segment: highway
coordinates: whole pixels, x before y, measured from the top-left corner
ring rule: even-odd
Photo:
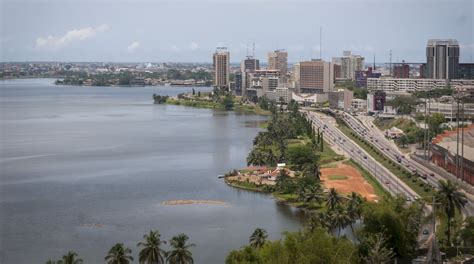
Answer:
[[[400,195],[405,196],[408,202],[418,198],[418,195],[395,175],[388,170],[362,149],[338,129],[336,127],[336,123],[333,118],[317,113],[304,111],[305,114],[312,120],[314,128],[323,131],[324,139],[332,145],[337,147],[344,152],[345,155],[350,157],[357,162],[374,176],[388,192],[394,195]]]
[[[342,119],[353,131],[370,143],[394,162],[399,164],[407,170],[414,174],[418,174],[421,180],[427,183],[435,189],[439,188],[438,180],[444,180],[444,178],[428,168],[412,160],[399,150],[397,146],[392,142],[385,138],[383,132],[365,120],[360,120],[348,113],[342,113]],[[474,202],[470,199],[463,210],[464,215],[474,215]]]

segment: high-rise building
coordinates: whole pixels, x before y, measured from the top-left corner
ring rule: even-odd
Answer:
[[[398,64],[394,66],[393,71],[393,77],[396,78],[407,78],[411,77],[409,75],[410,69],[409,65],[404,63],[404,61],[403,60],[402,64]]]
[[[459,55],[460,53],[458,41],[453,39],[429,39],[427,45],[426,49],[427,65],[427,78],[438,79],[454,79],[458,78],[459,62]]]
[[[323,93],[331,91],[333,88],[334,81],[332,64],[330,62],[326,62],[322,60],[313,60],[309,61],[303,61],[295,64],[294,69],[294,76],[296,84],[297,91],[300,93]]]
[[[249,89],[251,85],[251,81],[250,74],[254,72],[259,69],[259,60],[254,58],[251,56],[246,56],[248,57],[241,62],[242,83],[242,95],[246,95],[247,88],[248,89]]]
[[[335,64],[340,65],[341,69],[340,78],[355,80],[355,72],[363,70],[364,66],[364,57],[363,57],[359,55],[353,54],[349,51],[344,51],[342,57],[336,57],[332,59],[333,64]]]
[[[213,82],[214,88],[225,90],[229,90],[229,82],[230,60],[230,54],[225,47],[218,47],[213,55],[213,60],[214,78]]]
[[[288,53],[284,50],[276,50],[268,53],[268,69],[276,70],[280,70],[281,76],[286,76],[287,72],[288,65],[287,56],[288,58]]]

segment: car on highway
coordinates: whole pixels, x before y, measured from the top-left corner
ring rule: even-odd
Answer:
[[[427,178],[427,174],[423,174],[420,176],[421,178],[426,180]]]
[[[389,184],[391,183],[387,180],[386,179],[385,184],[389,185],[387,184]]]
[[[362,157],[365,159],[367,159],[367,156],[365,155]]]
[[[422,233],[424,235],[428,235],[429,234],[429,230],[428,229],[424,229]]]
[[[434,177],[436,175],[432,172],[430,173],[429,174],[429,175]]]

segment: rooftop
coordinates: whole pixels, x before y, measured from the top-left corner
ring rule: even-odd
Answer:
[[[442,45],[459,45],[457,40],[453,39],[430,39],[429,38],[427,46]]]

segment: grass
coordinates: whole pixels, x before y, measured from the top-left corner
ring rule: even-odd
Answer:
[[[389,197],[390,193],[385,189],[379,181],[375,179],[375,177],[366,170],[352,159],[349,160],[342,163],[352,166],[358,170],[361,174],[364,179],[373,187],[376,195],[380,198],[385,197]]]
[[[244,181],[226,181],[227,184],[233,187],[253,191],[263,192],[264,191],[262,186],[259,186],[253,183]]]
[[[344,180],[348,179],[348,177],[343,175],[332,175],[328,176],[328,179],[331,180]]]
[[[320,164],[322,165],[330,163],[337,161],[343,160],[345,158],[341,155],[340,155],[333,151],[327,142],[324,139],[323,146],[323,152],[320,152]]]
[[[377,161],[385,167],[404,182],[412,189],[421,197],[432,196],[434,192],[433,188],[427,184],[423,183],[421,180],[414,176],[408,171],[378,151],[373,145],[361,138],[355,135],[352,130],[343,123],[339,122],[338,128],[347,136],[355,142]],[[422,198],[425,199],[430,199],[428,198]]]
[[[338,164],[338,162],[332,162],[330,163],[323,164],[319,167],[322,168],[337,168]]]

